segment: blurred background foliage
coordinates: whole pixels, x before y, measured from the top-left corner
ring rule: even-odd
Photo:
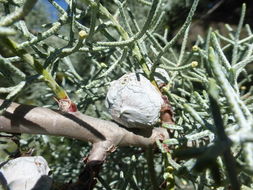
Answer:
[[[225,48],[232,41],[236,41],[236,32],[241,15],[242,3],[247,3],[244,22],[249,24],[241,32],[241,39],[252,35],[250,28],[253,22],[253,2],[249,0],[201,0],[195,13],[190,28],[184,30],[184,35],[180,36],[164,56],[163,63],[158,65],[169,73],[171,80],[168,86],[171,94],[167,94],[174,110],[176,124],[173,138],[164,143],[171,149],[186,149],[187,139],[191,139],[190,146],[195,147],[189,154],[180,152],[173,158],[161,146],[162,154],[157,152],[153,156],[157,182],[150,180],[150,168],[147,162],[148,155],[143,149],[130,147],[120,148],[108,157],[98,179],[97,189],[155,189],[154,182],[168,189],[197,189],[230,188],[222,157],[210,158],[206,160],[202,154],[210,147],[216,145],[214,140],[218,139],[213,129],[216,125],[213,121],[206,85],[210,77],[215,77],[207,74],[205,65],[208,60],[208,48],[210,44],[211,26],[213,31],[218,31],[219,42],[229,60],[233,58],[233,48]],[[77,103],[79,110],[83,113],[103,119],[111,119],[104,105],[104,100],[109,83],[125,73],[143,69],[131,51],[134,46],[130,43],[126,51],[123,46],[100,46],[92,45],[99,41],[118,41],[123,40],[105,15],[96,14],[97,8],[87,1],[44,1],[40,0],[23,21],[29,31],[27,36],[18,21],[13,27],[19,32],[11,38],[18,43],[29,41],[34,35],[39,36],[60,19],[61,28],[40,43],[26,46],[26,50],[48,68],[59,85],[65,89],[73,101]],[[72,139],[39,135],[15,135],[8,137],[2,134],[0,145],[0,161],[26,154],[43,155],[49,163],[55,183],[55,189],[59,188],[62,184],[76,181],[83,166],[83,158],[88,154],[91,144]],[[159,52],[178,32],[184,23],[194,0],[162,0],[158,12],[162,17],[156,29],[137,44],[146,62],[150,64],[155,61]],[[18,94],[10,98],[16,102],[57,109],[57,102],[53,99],[54,95],[34,69],[17,57],[10,62],[25,74],[27,83]],[[101,0],[100,3],[110,11],[129,34],[138,32],[143,26],[149,13],[151,2],[142,0],[112,1]],[[240,74],[236,84],[250,111],[252,111],[252,102],[251,76],[253,68],[249,62],[246,67],[244,74]],[[62,49],[74,46],[78,39],[79,29],[98,29],[84,42],[83,49],[60,58],[59,53]],[[236,126],[236,120],[223,94],[218,99],[224,125],[229,129]],[[20,82],[20,78],[12,74],[11,70],[4,64],[0,64],[0,88],[16,85]],[[15,0],[9,1],[0,0],[0,9],[1,17],[14,9],[15,5],[22,5],[22,1]],[[252,40],[248,40],[239,47],[239,54],[237,62],[252,54]],[[247,172],[239,174],[240,182],[253,189],[252,176],[253,167]],[[233,147],[234,154],[238,157],[237,163],[242,169],[246,162],[239,144],[238,145]],[[5,58],[16,57],[0,40],[0,55]],[[128,30],[119,9],[122,6],[133,31]],[[74,27],[74,21],[71,21],[71,14],[77,15],[78,22],[83,25]],[[192,169],[196,162],[195,157],[203,158],[196,171]],[[61,16],[65,10],[70,19],[64,20]],[[70,8],[71,4],[77,8],[73,14]],[[103,75],[109,67],[113,69],[107,75]],[[5,98],[9,94],[0,93],[0,98]],[[173,126],[166,126],[172,131]],[[94,50],[97,46],[102,50]],[[150,24],[152,29],[155,23]],[[220,38],[219,34],[226,36]],[[93,24],[100,27],[94,28]],[[217,94],[222,94],[220,90]],[[211,164],[209,168],[208,160]]]

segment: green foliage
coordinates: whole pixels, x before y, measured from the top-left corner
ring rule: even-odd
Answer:
[[[205,37],[198,36],[194,46],[189,49],[189,35],[191,21],[199,0],[189,3],[191,8],[184,23],[175,35],[170,39],[171,34],[164,22],[169,3],[165,0],[153,0],[152,2],[141,0],[134,2],[116,0],[112,3],[106,3],[102,4],[98,1],[85,0],[77,3],[73,0],[68,1],[68,7],[66,11],[54,1],[48,0],[59,12],[58,20],[48,24],[46,19],[41,27],[28,20],[20,20],[8,26],[0,23],[0,86],[1,97],[29,104],[51,107],[57,106],[52,97],[58,95],[53,84],[59,84],[59,88],[76,102],[80,111],[93,116],[105,119],[110,119],[103,102],[108,84],[128,72],[142,70],[144,74],[155,86],[154,73],[156,68],[162,68],[167,71],[171,79],[161,90],[169,99],[174,111],[175,125],[167,124],[162,125],[171,132],[171,138],[157,144],[162,153],[153,155],[152,151],[144,155],[142,149],[129,147],[118,150],[109,157],[98,180],[97,189],[150,189],[162,183],[169,189],[175,188],[179,189],[192,188],[198,189],[219,187],[237,189],[240,183],[247,187],[253,187],[252,177],[253,167],[253,148],[252,143],[253,131],[253,122],[252,115],[253,105],[252,88],[249,84],[253,75],[247,73],[246,66],[253,61],[253,35],[249,26],[243,24],[246,6],[243,4],[241,16],[238,26],[234,29],[226,24],[227,31],[225,35],[211,28]],[[71,178],[75,180],[82,165],[82,158],[88,153],[89,147],[87,143],[57,137],[35,136],[22,135],[20,148],[35,148],[38,154],[47,157],[55,180],[67,183]],[[15,4],[3,2],[2,6],[6,14],[14,8],[19,8]],[[8,16],[2,16],[6,22]],[[12,47],[6,43],[12,41]],[[40,64],[39,69],[33,63]],[[155,168],[156,174],[151,172]],[[241,35],[243,29],[245,35]]]

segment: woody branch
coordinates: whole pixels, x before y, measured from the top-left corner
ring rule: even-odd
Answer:
[[[127,146],[147,147],[154,144],[157,139],[164,139],[169,137],[166,129],[160,128],[154,128],[149,130],[141,131],[134,133],[121,127],[116,123],[88,116],[79,112],[68,113],[41,107],[37,107],[28,105],[23,105],[15,103],[11,103],[6,110],[0,117],[0,131],[3,132],[16,133],[39,134],[62,136],[73,138],[92,143],[96,146],[92,148],[98,147],[102,148],[106,153],[111,147]],[[106,155],[102,155],[95,159],[102,159]],[[0,105],[5,101],[0,99]]]

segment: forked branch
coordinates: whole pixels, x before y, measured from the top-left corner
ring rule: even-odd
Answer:
[[[147,147],[155,143],[158,138],[163,139],[168,138],[168,134],[165,128],[155,128],[148,130],[142,130],[134,132],[129,131],[113,122],[100,119],[88,116],[79,112],[74,112],[70,113],[46,108],[27,105],[23,105],[15,103],[11,103],[0,118],[0,131],[3,132],[16,133],[39,134],[62,136],[73,138],[88,142],[95,143],[107,141],[107,148],[113,146],[128,146]],[[5,101],[0,99],[0,105]]]

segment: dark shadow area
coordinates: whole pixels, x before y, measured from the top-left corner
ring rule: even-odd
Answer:
[[[35,108],[35,106],[23,105],[19,105],[14,111],[13,113],[7,112],[7,111],[3,113],[3,117],[4,116],[9,119],[10,119],[12,128],[13,127],[19,127],[21,125],[28,128],[36,128],[40,130],[41,131],[46,131],[45,129],[36,123],[33,122],[26,119],[25,120],[25,115],[34,108]]]
[[[26,114],[32,110],[32,109],[36,107],[35,106],[23,105],[19,105],[14,111],[12,115],[14,115],[19,118],[18,120],[12,119],[11,121],[11,125],[13,126],[17,126],[21,123],[19,122],[22,121],[22,123],[30,125],[29,124],[35,125],[36,127],[40,127],[39,125],[27,120],[27,119],[24,118]]]
[[[112,120],[110,121],[113,122],[114,122],[118,124],[119,126],[120,127],[126,129],[126,130],[131,132],[135,134],[135,135],[139,135],[147,138],[151,137],[153,129],[153,127],[148,126],[141,128],[128,128],[121,124],[116,121]]]
[[[52,185],[53,180],[48,176],[46,175],[42,175],[38,180],[34,186],[31,190],[50,190]]]
[[[6,109],[10,106],[11,102],[12,101],[6,100],[4,100],[0,106],[0,110]]]
[[[61,112],[56,110],[52,110],[54,111],[59,114],[60,114],[65,117],[77,123],[81,126],[87,129],[88,130],[97,137],[101,139],[102,140],[106,140],[105,136],[97,130],[92,126],[87,123],[74,115],[66,112]]]
[[[59,189],[64,190],[89,190],[93,189],[97,182],[97,179],[98,175],[103,163],[103,161],[98,160],[95,160],[88,162],[82,172],[80,173],[79,178],[77,181],[78,182],[66,184],[61,188]]]
[[[2,173],[1,171],[0,173],[0,190],[1,188],[1,184],[2,186],[3,187],[5,188],[8,189],[7,186],[7,181],[3,174]]]
[[[247,7],[246,12],[245,19],[245,23],[248,23],[252,28],[253,24],[253,1],[251,0],[214,0],[216,1],[211,0],[207,0],[206,3],[202,2],[198,10],[202,15],[201,20],[202,18],[206,25],[210,22],[222,22],[231,24],[236,25],[238,24],[241,12],[241,8],[243,3],[245,3]]]
[[[205,28],[205,30],[209,28],[210,24],[227,23],[233,25],[238,25],[241,13],[242,4],[245,3],[246,5],[245,22],[243,23],[248,23],[253,28],[253,0],[200,0],[194,18],[193,23],[196,27],[196,20],[199,26]],[[191,6],[191,3],[186,3],[182,0],[177,1],[173,2],[167,12],[167,25],[173,32],[168,35],[170,35],[179,29],[182,25],[184,21],[187,16]],[[171,38],[173,36],[173,35],[169,37]]]
[[[147,138],[151,137],[153,129],[152,127],[148,126],[146,126],[148,127],[143,129],[139,129],[135,128],[137,129],[133,128],[126,128],[126,130],[127,130],[134,133],[135,135],[139,135]]]
[[[7,181],[2,172],[0,170],[0,190],[1,188],[1,184],[2,186],[3,187],[5,188],[8,189],[7,186]],[[0,165],[0,169],[6,164],[10,161],[8,160],[9,161],[2,162]]]

